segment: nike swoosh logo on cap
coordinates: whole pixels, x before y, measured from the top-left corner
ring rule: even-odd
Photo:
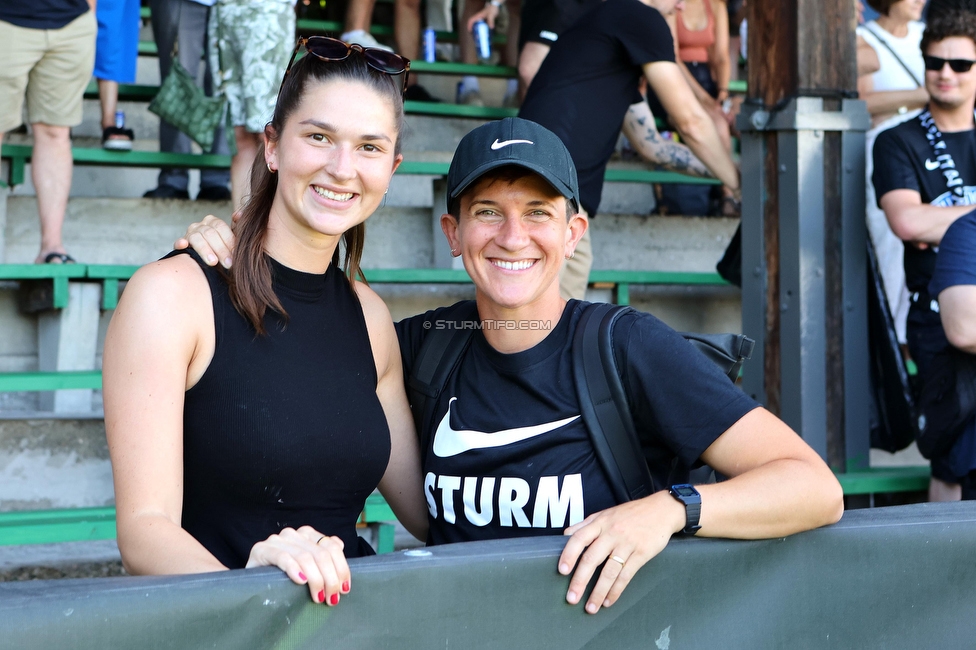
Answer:
[[[489,147],[493,150],[497,150],[510,145],[520,143],[530,144],[534,144],[534,142],[526,140],[516,139],[512,140],[500,141],[496,138],[495,142]]]
[[[561,420],[532,426],[510,429],[489,433],[471,430],[454,430],[450,423],[451,406],[458,398],[452,397],[449,402],[447,411],[435,431],[432,449],[436,456],[443,458],[459,455],[468,451],[505,446],[533,438],[566,425],[578,419],[579,415]]]
[[[924,162],[926,169],[930,171],[940,168],[940,163],[938,161],[932,162],[927,158]]]

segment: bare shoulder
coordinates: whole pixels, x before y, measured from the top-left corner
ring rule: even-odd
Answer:
[[[380,296],[366,284],[357,280],[354,284],[355,291],[361,303],[368,328],[372,331],[374,327],[382,328],[389,324],[392,328],[392,318],[388,308]]]
[[[392,359],[395,352],[398,359],[399,350],[396,340],[396,334],[389,310],[384,301],[369,286],[357,280],[354,284],[356,293],[360,300],[379,377],[383,377],[391,367]]]
[[[209,287],[203,271],[189,255],[178,255],[148,264],[138,269],[128,282],[124,296],[147,293],[159,299],[165,300],[169,298],[187,298],[187,292],[194,293],[205,291],[209,295]]]

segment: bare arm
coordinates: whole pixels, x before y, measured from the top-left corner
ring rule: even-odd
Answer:
[[[865,100],[868,110],[872,117],[872,123],[876,125],[898,112],[902,108],[913,110],[923,107],[929,100],[928,94],[924,87],[908,90],[874,91],[872,75],[864,75],[858,78],[858,92],[861,99]]]
[[[383,407],[390,430],[391,442],[390,462],[378,487],[401,523],[419,540],[426,540],[428,523],[426,504],[423,495],[418,441],[404,388],[402,364],[396,333],[387,307],[379,297],[363,283],[357,283],[356,288],[362,304],[377,368],[377,394]]]
[[[973,206],[962,206],[940,207],[922,203],[920,194],[915,190],[900,189],[886,192],[879,201],[894,234],[904,241],[922,248],[932,245],[938,245],[950,225],[958,218],[972,211]]]
[[[131,278],[114,314],[106,336],[103,370],[106,431],[113,468],[117,509],[118,542],[126,570],[132,574],[168,574],[204,572],[225,569],[221,563],[180,526],[183,490],[182,412],[184,392],[210,360],[200,358],[200,350],[205,347],[205,318],[213,319],[206,280],[191,259],[183,256],[146,266]]]
[[[956,285],[943,290],[938,297],[941,321],[949,342],[955,347],[971,354],[976,354],[976,285]]]
[[[654,117],[645,101],[630,106],[625,116],[622,131],[636,151],[645,159],[666,169],[697,177],[713,177],[708,169],[691,151],[688,147],[661,136],[657,129]]]
[[[729,52],[729,31],[727,6],[725,0],[711,0],[714,19],[715,41],[709,49],[709,56],[710,68],[718,88],[717,101],[721,103],[728,97],[728,90],[731,71],[731,66]]]
[[[843,513],[843,495],[839,483],[819,456],[782,422],[763,408],[757,408],[744,416],[717,439],[702,455],[702,460],[732,478],[721,483],[699,487],[702,499],[699,536],[751,539],[778,537],[836,522]],[[607,561],[585,607],[591,614],[615,602],[638,569],[662,550],[672,535],[685,527],[685,507],[663,490],[648,497],[605,510],[566,530],[571,536],[559,560],[559,571],[567,576],[578,559],[579,564],[570,583],[567,601],[577,603],[596,568],[611,556],[619,556],[625,563]]]
[[[856,51],[857,73],[858,77],[872,74],[880,69],[880,62],[876,52],[861,36],[856,36]]]
[[[650,86],[654,90],[684,142],[709,170],[728,187],[734,190],[740,188],[738,171],[729,154],[722,144],[713,122],[694,96],[676,64],[664,60],[644,65],[644,74]]]

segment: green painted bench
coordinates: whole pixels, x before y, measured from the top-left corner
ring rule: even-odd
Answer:
[[[141,151],[119,152],[90,147],[72,147],[72,154],[75,165],[154,168],[166,167],[185,168],[230,168],[230,157],[211,154],[183,154],[153,151]],[[605,171],[605,182],[719,184],[719,180],[692,177],[674,172],[657,170],[612,168]],[[32,145],[4,143],[0,149],[0,158],[10,162],[7,179],[0,179],[12,187],[25,182],[26,164],[31,160]],[[406,161],[401,164],[396,173],[403,175],[426,175],[446,177],[450,164],[446,162]],[[480,108],[461,106],[461,109]]]
[[[95,507],[12,512],[0,512],[0,546],[11,545],[61,543],[66,542],[108,540],[117,538],[115,507]],[[360,523],[373,529],[378,553],[393,552],[396,516],[380,494],[374,493],[366,500]]]

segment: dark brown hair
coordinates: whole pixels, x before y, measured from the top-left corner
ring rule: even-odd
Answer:
[[[887,16],[890,10],[890,7],[901,0],[867,0],[868,5],[882,15]]]
[[[241,216],[235,228],[236,245],[234,265],[228,275],[231,300],[239,313],[247,319],[261,336],[266,333],[263,321],[267,309],[271,308],[284,318],[288,316],[273,290],[271,264],[264,250],[270,211],[276,193],[278,176],[267,168],[262,145],[252,165],[250,177],[251,192],[241,210]],[[309,84],[335,80],[356,81],[364,84],[390,100],[396,126],[395,156],[400,153],[403,118],[403,104],[400,79],[368,68],[360,53],[354,52],[345,60],[327,62],[309,54],[295,63],[285,80],[277,100],[273,117],[266,130],[266,137],[274,141],[280,136],[288,119],[300,104]],[[361,223],[343,233],[342,243],[345,253],[342,267],[351,284],[360,274],[360,263],[364,244],[365,224]],[[331,263],[339,265],[340,253],[337,245]]]
[[[948,12],[955,11],[961,11],[976,12],[976,0],[931,0],[928,5],[927,16],[926,20],[931,23],[939,19]]]
[[[920,45],[923,54],[927,52],[929,46],[951,37],[961,37],[968,38],[976,44],[976,14],[968,11],[951,10],[939,14],[927,24]]]
[[[456,219],[460,217],[460,206],[462,198],[471,192],[474,187],[487,180],[489,184],[500,181],[507,184],[511,184],[530,176],[539,176],[534,171],[520,165],[504,165],[488,171],[467,186],[456,199],[449,200],[448,213]],[[566,199],[566,208],[567,220],[576,215],[578,211],[573,201]],[[558,195],[559,192],[554,189]]]

